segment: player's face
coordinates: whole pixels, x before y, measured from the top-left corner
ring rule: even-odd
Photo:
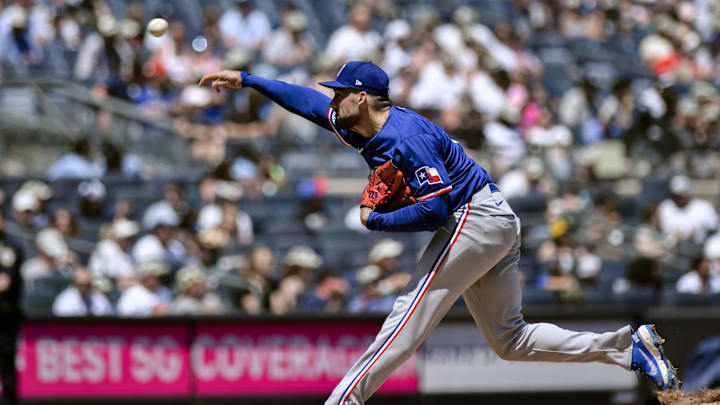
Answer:
[[[335,95],[330,104],[330,105],[336,112],[335,126],[340,129],[349,130],[353,128],[358,122],[360,118],[360,112],[358,104],[360,98],[358,93],[348,89],[334,89]]]

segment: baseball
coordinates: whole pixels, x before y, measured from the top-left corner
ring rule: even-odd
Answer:
[[[166,32],[168,27],[168,23],[165,19],[161,18],[153,18],[148,24],[148,30],[153,36],[158,37],[162,36]]]

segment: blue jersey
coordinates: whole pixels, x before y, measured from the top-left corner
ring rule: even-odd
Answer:
[[[345,144],[356,148],[365,160],[370,168],[375,168],[391,158],[394,165],[402,171],[417,201],[423,201],[448,192],[451,210],[456,210],[469,201],[473,195],[491,180],[487,172],[467,155],[461,145],[450,138],[446,132],[416,112],[400,107],[392,107],[386,122],[378,133],[369,139],[351,131],[340,131],[334,128],[334,111],[329,110],[330,123],[337,135]]]
[[[460,144],[452,140],[445,131],[413,111],[399,107],[391,107],[388,118],[378,133],[369,139],[352,131],[339,130],[335,126],[335,113],[329,106],[331,99],[320,92],[304,87],[260,78],[243,72],[243,86],[254,88],[293,113],[300,115],[329,130],[333,131],[342,143],[357,149],[372,170],[390,159],[402,171],[418,203],[384,214],[373,212],[368,220],[368,228],[387,231],[410,231],[433,230],[445,224],[449,215],[471,199],[474,194],[491,181],[489,174],[468,156]]]

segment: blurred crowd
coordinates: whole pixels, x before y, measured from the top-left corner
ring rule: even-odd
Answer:
[[[198,182],[199,206],[187,201],[179,185],[167,184],[161,201],[142,212],[132,212],[129,202],[118,201],[111,207],[92,207],[92,197],[106,193],[100,180],[87,180],[77,190],[88,211],[43,211],[43,192],[22,189],[6,197],[7,226],[26,236],[19,248],[27,256],[21,271],[28,292],[36,279],[55,273],[73,282],[52,306],[56,312],[78,307],[132,315],[196,310],[203,313],[311,310],[385,311],[412,269],[384,264],[370,249],[365,268],[334,269],[323,266],[323,258],[306,246],[290,250],[285,257],[275,257],[273,249],[254,244],[253,218],[238,208],[239,195],[273,195],[269,191],[285,187],[293,169],[280,167],[277,157],[248,150],[229,154],[228,144],[238,141],[282,142],[292,138],[312,143],[327,133],[288,113],[252,90],[214,92],[195,85],[203,73],[232,68],[325,91],[315,83],[332,78],[346,60],[373,60],[388,72],[393,103],[415,109],[439,124],[487,169],[524,222],[523,269],[527,287],[566,301],[588,300],[597,292],[605,297],[646,296],[650,302],[660,302],[667,293],[707,295],[720,292],[720,243],[717,181],[720,175],[720,2],[709,0],[529,0],[457,2],[457,6],[432,7],[430,2],[401,6],[389,0],[363,0],[353,4],[312,2],[314,13],[292,1],[196,3],[197,10],[180,10],[175,2],[163,2],[153,10],[141,2],[107,2],[103,0],[0,0],[0,74],[11,78],[51,72],[85,83],[99,101],[111,96],[133,103],[149,116],[172,116],[176,132],[188,140],[192,156],[213,168]],[[47,170],[47,180],[100,178],[114,168],[125,175],[134,171],[131,153],[118,163],[111,144],[97,154],[81,143]],[[72,223],[95,215],[105,221],[97,236],[98,243],[86,262],[72,255]],[[159,38],[147,34],[145,24],[156,15],[171,21],[168,32]],[[311,203],[303,219],[319,229],[328,223]],[[388,240],[376,246],[389,257],[402,253],[402,244]],[[242,247],[240,255],[220,255],[227,246]],[[339,8],[346,21],[331,18]]]
[[[185,187],[179,182],[169,182],[164,187],[161,199],[151,204],[142,212],[135,212],[132,201],[121,199],[108,206],[103,183],[97,180],[79,182],[77,207],[60,207],[49,213],[46,204],[55,197],[52,189],[42,180],[27,180],[11,195],[9,214],[0,214],[0,275],[13,275],[6,291],[0,282],[0,292],[5,293],[14,282],[23,309],[30,314],[52,313],[62,316],[106,315],[139,316],[178,314],[188,315],[238,313],[254,314],[265,313],[282,314],[301,311],[324,312],[388,312],[392,307],[395,297],[408,281],[412,268],[398,261],[405,248],[402,242],[391,239],[378,239],[365,253],[364,264],[360,269],[337,268],[325,264],[323,259],[313,248],[303,245],[292,246],[278,257],[278,250],[254,241],[253,222],[249,215],[238,208],[239,188],[232,183],[206,175],[197,185],[202,204],[198,207],[186,198]],[[97,243],[86,244],[95,235],[85,236],[80,230],[96,223]]]

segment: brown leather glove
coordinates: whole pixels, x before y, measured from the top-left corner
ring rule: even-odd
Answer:
[[[416,202],[411,193],[411,189],[405,180],[402,172],[393,165],[390,159],[383,164],[377,167],[370,176],[369,181],[364,190],[361,201],[361,206],[368,207],[379,212],[388,212]]]

